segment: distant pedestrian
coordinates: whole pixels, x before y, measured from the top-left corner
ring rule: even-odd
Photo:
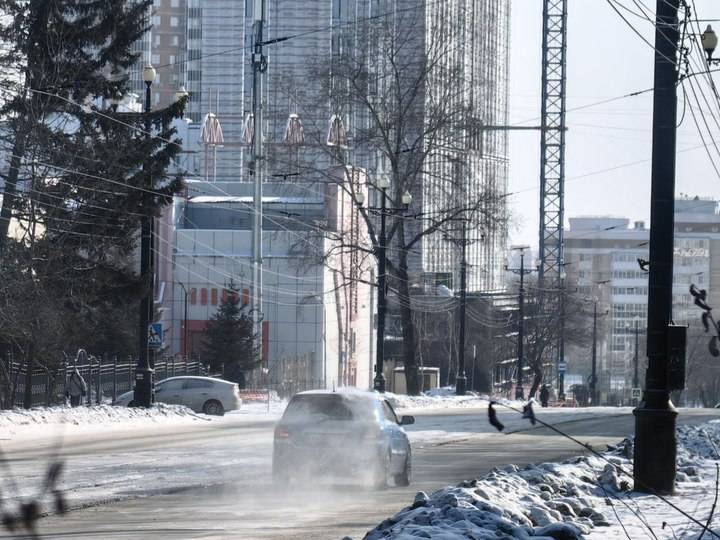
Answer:
[[[542,385],[540,392],[540,396],[541,406],[544,407],[548,407],[549,395],[549,390],[547,385]]]
[[[87,392],[87,386],[85,381],[76,367],[74,367],[67,384],[66,394],[69,396],[71,406],[74,407],[81,405],[83,396],[85,396]]]

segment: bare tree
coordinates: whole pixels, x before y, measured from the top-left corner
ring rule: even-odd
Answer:
[[[335,185],[350,197],[367,229],[367,240],[349,237],[343,227],[321,232],[332,238],[335,252],[360,253],[362,257],[386,258],[389,288],[393,291],[399,305],[402,328],[404,364],[409,394],[420,392],[417,346],[417,332],[412,311],[411,290],[426,265],[452,263],[454,248],[442,238],[458,231],[457,221],[465,219],[473,233],[505,227],[504,186],[480,172],[482,123],[472,116],[470,81],[464,78],[465,54],[462,43],[462,17],[427,20],[423,9],[402,10],[355,25],[338,42],[354,44],[338,47],[331,60],[311,66],[307,84],[319,88],[317,93],[299,87],[298,81],[285,80],[285,89],[304,118],[306,145],[312,148],[304,156],[292,155],[293,163],[287,163],[279,153],[271,157],[271,166]],[[383,197],[385,205],[386,236],[383,244],[379,224]],[[368,173],[360,183],[352,172],[338,175],[336,170],[354,171],[359,165]],[[388,189],[379,189],[378,182],[382,177],[390,181]],[[328,139],[327,119],[332,116],[334,131]],[[412,195],[412,203],[403,211],[403,196]],[[327,117],[317,111],[329,111]]]
[[[532,382],[528,397],[534,397],[548,370],[555,371],[554,358],[549,359],[548,354],[557,344],[561,329],[561,305],[553,295],[557,295],[557,290],[545,290],[538,287],[536,282],[531,282],[526,293],[525,337],[524,359],[532,374]],[[589,302],[572,289],[566,289],[562,291],[564,298],[564,337],[566,346],[590,346],[592,337],[592,313]]]

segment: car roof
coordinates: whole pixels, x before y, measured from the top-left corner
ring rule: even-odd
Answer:
[[[181,380],[202,380],[206,381],[223,383],[228,384],[235,384],[233,382],[218,378],[213,377],[201,376],[177,376],[173,377],[170,377],[157,382],[157,384],[166,382],[170,381]]]
[[[374,391],[355,389],[340,389],[336,390],[324,389],[317,389],[315,390],[311,390],[300,392],[294,395],[337,395],[370,400],[375,401],[380,401],[382,398],[381,394]]]

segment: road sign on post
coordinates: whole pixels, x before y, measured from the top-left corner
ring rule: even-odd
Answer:
[[[153,323],[148,326],[148,348],[153,349],[160,349],[163,344],[163,331],[161,323]]]
[[[640,399],[641,397],[641,388],[632,388],[631,393],[631,398],[634,399]]]
[[[558,363],[557,365],[558,373],[565,373],[567,369],[567,363],[563,361]]]

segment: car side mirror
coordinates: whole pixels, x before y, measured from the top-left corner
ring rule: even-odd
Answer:
[[[400,425],[410,425],[415,423],[415,419],[414,416],[409,415],[405,415],[401,417],[400,421]]]

